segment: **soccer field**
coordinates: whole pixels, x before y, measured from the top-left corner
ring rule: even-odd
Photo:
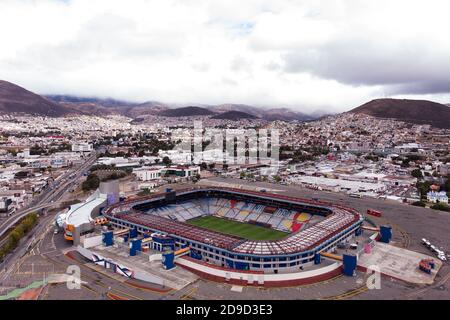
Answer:
[[[220,218],[213,216],[203,216],[186,221],[186,223],[196,226],[205,228],[214,231],[243,238],[250,240],[278,240],[284,238],[287,234],[287,233],[251,224],[234,221]]]

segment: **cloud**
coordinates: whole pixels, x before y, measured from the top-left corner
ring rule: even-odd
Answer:
[[[349,6],[344,8],[342,17],[334,21],[332,31],[325,33],[323,40],[315,43],[299,44],[286,50],[282,55],[285,66],[285,71],[294,73],[305,72],[322,78],[335,80],[341,83],[356,86],[369,86],[378,85],[385,86],[385,91],[394,94],[437,93],[450,93],[450,60],[445,58],[450,56],[450,44],[446,38],[444,30],[450,29],[450,23],[445,13],[450,7],[447,2],[439,1],[426,2],[406,1],[377,1],[377,7],[363,7],[352,12]],[[331,22],[320,16],[312,19],[318,19],[324,24]]]
[[[450,43],[447,39],[450,22],[446,15],[450,6],[447,1],[328,0],[307,1],[297,0],[215,0],[135,0],[131,3],[119,0],[72,0],[68,1],[46,0],[1,0],[0,6],[0,77],[38,92],[109,97],[134,101],[156,100],[180,103],[240,103],[266,106],[289,107],[305,112],[323,109],[342,112],[376,97],[389,96],[399,97],[420,96],[450,102]]]

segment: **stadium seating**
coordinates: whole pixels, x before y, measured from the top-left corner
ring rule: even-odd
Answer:
[[[176,204],[171,204],[166,206],[148,210],[147,213],[164,217],[183,222],[198,217],[206,215],[214,215],[242,222],[247,222],[251,220],[269,224],[275,229],[286,232],[297,232],[305,229],[308,224],[319,222],[323,218],[318,216],[312,216],[311,214],[298,212],[282,208],[279,208],[272,213],[265,212],[266,205],[252,203],[243,201],[230,200],[221,198],[204,198],[196,200],[192,200]]]

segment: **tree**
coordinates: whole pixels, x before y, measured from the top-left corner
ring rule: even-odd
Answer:
[[[167,156],[165,156],[162,160],[163,164],[167,166],[168,166],[172,163],[171,159]]]
[[[401,167],[409,167],[409,162],[411,161],[407,158],[408,159],[404,159],[401,164]]]
[[[207,164],[204,162],[203,161],[200,165],[201,170],[207,170]]]
[[[21,171],[17,172],[14,176],[15,179],[22,179],[28,177],[29,173],[28,171]]]
[[[419,169],[414,169],[411,173],[412,176],[418,179],[422,179],[423,177],[422,171]]]
[[[448,174],[446,180],[446,181],[443,186],[443,190],[448,191],[446,192],[450,192],[450,174]]]
[[[98,176],[94,174],[90,174],[87,178],[82,184],[82,190],[85,192],[90,190],[94,190],[98,188],[100,183],[100,180]]]
[[[422,198],[426,198],[426,196],[429,190],[430,190],[430,186],[432,185],[432,182],[426,181],[422,182],[417,182],[416,186],[419,191]]]

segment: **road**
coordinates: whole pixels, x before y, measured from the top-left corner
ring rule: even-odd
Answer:
[[[60,205],[62,196],[70,189],[83,174],[96,161],[97,157],[96,152],[87,159],[85,163],[80,166],[73,171],[69,171],[63,175],[56,185],[50,187],[50,189],[39,199],[35,205],[18,212],[1,222],[0,227],[0,238],[21,219],[30,213],[46,208],[54,207]],[[0,266],[0,271],[11,270],[17,263],[16,259],[23,256],[32,242],[35,240],[33,234],[37,235],[42,234],[43,228],[47,228],[53,221],[54,217],[48,216],[38,220],[38,225],[33,229],[32,233],[22,240],[17,248],[8,256],[7,256]],[[7,240],[7,236],[0,241],[0,246]],[[3,279],[8,276],[7,274],[2,276]]]
[[[62,196],[65,193],[72,188],[76,181],[82,176],[83,172],[87,170],[96,160],[96,154],[93,154],[85,163],[73,171],[69,171],[63,175],[63,176],[56,185],[49,187],[50,189],[38,200],[36,205],[30,207],[22,210],[9,217],[0,223],[0,237],[15,224],[22,218],[28,214],[32,212],[58,205],[58,201]]]

